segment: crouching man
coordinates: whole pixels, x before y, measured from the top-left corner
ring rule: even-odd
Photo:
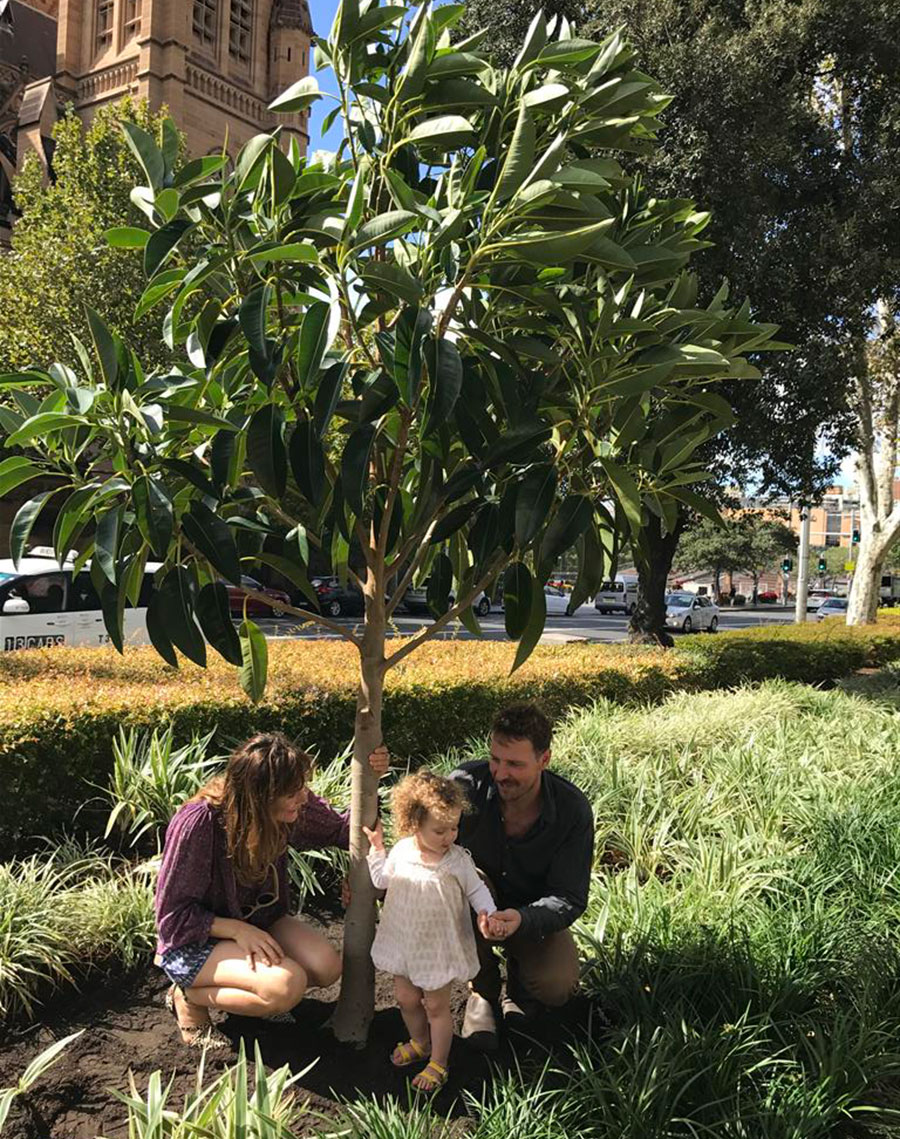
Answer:
[[[532,1016],[541,1007],[563,1006],[577,989],[579,969],[576,945],[569,927],[586,909],[592,863],[594,826],[591,808],[585,795],[572,783],[549,770],[552,729],[548,718],[534,705],[521,704],[500,712],[492,726],[490,760],[464,764],[452,775],[467,788],[471,809],[462,816],[458,843],[468,849],[497,901],[498,912],[480,921],[477,934],[480,970],[472,983],[461,1035],[487,1052],[498,1047],[496,1013],[498,1005],[510,1026]],[[496,948],[501,948],[507,960],[507,994],[501,1005],[501,978]]]

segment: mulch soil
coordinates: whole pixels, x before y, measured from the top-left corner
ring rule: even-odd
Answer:
[[[162,1070],[164,1084],[174,1076],[170,1107],[180,1107],[184,1094],[194,1089],[199,1054],[181,1044],[172,1015],[163,1007],[167,982],[161,971],[152,967],[125,978],[93,976],[80,993],[63,994],[42,1010],[39,1023],[0,1034],[0,1087],[15,1085],[30,1060],[56,1040],[85,1029],[32,1089],[15,1100],[2,1139],[127,1139],[127,1110],[109,1090],[128,1091],[130,1072],[143,1095],[151,1072]],[[308,1100],[307,1123],[295,1134],[302,1136],[330,1130],[326,1123],[343,1099],[392,1095],[407,1103],[410,1077],[419,1069],[396,1070],[389,1062],[390,1051],[406,1035],[393,999],[391,978],[377,974],[376,1011],[367,1045],[362,1049],[338,1043],[326,1026],[339,989],[316,990],[294,1010],[296,1025],[271,1024],[247,1018],[227,1017],[219,1025],[234,1044],[234,1050],[207,1053],[207,1083],[234,1062],[241,1036],[251,1057],[257,1039],[267,1068],[289,1066],[294,1073],[313,1065],[296,1086],[299,1094]],[[540,1065],[553,1053],[563,1056],[569,1041],[587,1031],[594,1017],[588,1001],[577,998],[560,1014],[543,1017],[529,1029],[529,1040],[516,1036],[503,1037],[501,1051],[490,1060],[457,1036],[451,1052],[449,1082],[434,1099],[434,1108],[448,1117],[461,1119],[468,1113],[463,1091],[480,1093],[493,1072],[535,1061]],[[340,918],[325,914],[306,918],[339,946],[342,929]],[[457,987],[453,1002],[458,1032],[466,996],[465,986]]]

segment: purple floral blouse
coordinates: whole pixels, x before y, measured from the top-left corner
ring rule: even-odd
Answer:
[[[220,810],[203,800],[184,804],[169,822],[155,895],[155,907],[158,939],[157,956],[190,943],[207,941],[215,917],[244,920],[265,929],[289,911],[290,897],[286,852],[274,863],[274,869],[262,883],[246,887],[238,882],[227,850],[226,835]],[[310,793],[296,821],[290,828],[289,844],[299,850],[329,847],[349,848],[349,814],[338,813],[324,800]],[[276,894],[275,901],[260,907],[247,918],[242,915],[257,903],[259,897]]]

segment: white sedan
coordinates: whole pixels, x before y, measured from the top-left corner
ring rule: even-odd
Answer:
[[[831,597],[822,602],[817,609],[815,615],[818,621],[824,620],[827,617],[846,617],[848,606],[848,598]]]
[[[546,605],[546,609],[548,616],[553,615],[567,615],[568,604],[571,598],[571,592],[559,588],[554,586],[546,585],[544,590]],[[579,612],[582,607],[574,611]]]
[[[669,593],[666,598],[666,623],[667,627],[689,633],[706,629],[711,633],[717,632],[719,624],[719,610],[709,597],[695,595],[685,591]]]

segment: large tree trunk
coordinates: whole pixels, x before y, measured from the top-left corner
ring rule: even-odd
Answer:
[[[646,556],[635,550],[640,588],[636,607],[629,623],[629,640],[633,643],[647,643],[672,647],[674,641],[666,626],[666,598],[668,580],[683,525],[681,517],[674,531],[663,534],[662,521],[652,513],[644,530]]]
[[[871,624],[875,622],[880,599],[881,574],[884,560],[889,546],[885,543],[878,540],[880,536],[870,530],[866,530],[864,539],[859,548],[850,594],[847,616],[847,625]]]
[[[350,880],[351,899],[344,921],[343,968],[340,998],[330,1023],[337,1040],[362,1045],[366,1040],[374,1012],[374,968],[370,954],[375,931],[375,895],[366,861],[368,843],[361,826],[373,827],[378,809],[377,780],[368,761],[369,754],[382,743],[382,703],[385,669],[385,604],[381,588],[369,590],[371,579],[366,588],[366,625],[363,639],[352,767],[350,854],[351,861]]]

